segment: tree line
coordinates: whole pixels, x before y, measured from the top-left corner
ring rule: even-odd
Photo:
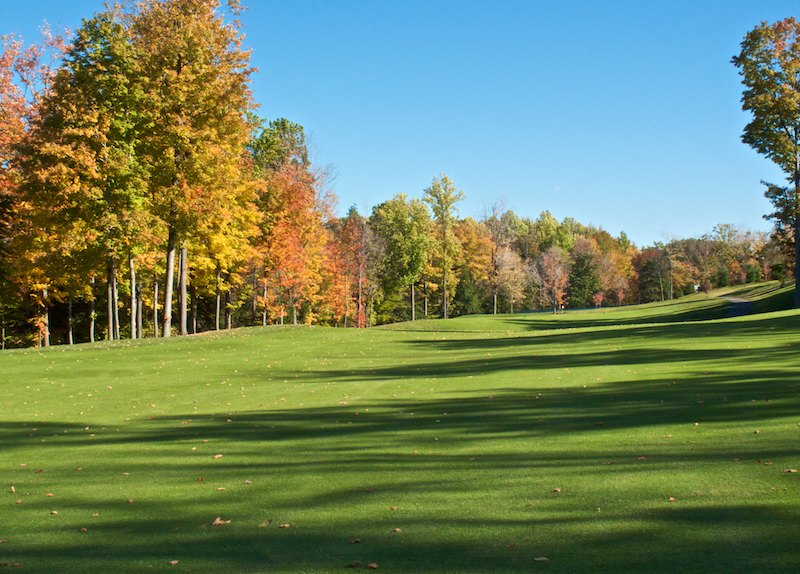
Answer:
[[[361,214],[353,207],[342,218],[335,215],[336,197],[327,189],[325,172],[310,163],[303,126],[286,119],[259,119],[248,84],[253,71],[236,16],[239,4],[207,0],[142,0],[112,7],[87,19],[71,38],[47,34],[39,44],[24,46],[18,38],[4,36],[0,61],[0,307],[3,347],[169,336],[247,325],[297,323],[360,327],[401,320],[535,309],[577,308],[665,300],[699,289],[783,277],[790,257],[780,227],[772,237],[721,224],[709,235],[637,248],[623,232],[616,238],[603,229],[543,212],[533,220],[496,205],[478,219],[458,216],[463,193],[444,173],[432,180],[419,199],[400,194]]]

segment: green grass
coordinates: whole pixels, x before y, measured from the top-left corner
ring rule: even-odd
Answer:
[[[782,471],[800,468],[800,314],[794,311],[703,321],[702,316],[725,317],[726,303],[700,295],[682,301],[623,309],[424,321],[362,331],[325,328],[258,328],[165,341],[122,342],[0,354],[0,536],[0,562],[39,572],[348,572],[347,565],[377,563],[384,572],[788,572],[800,569],[796,527],[800,518],[800,475]],[[231,524],[211,526],[217,516]]]

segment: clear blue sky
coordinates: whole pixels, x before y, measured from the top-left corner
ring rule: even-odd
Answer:
[[[478,217],[498,198],[519,214],[534,217],[543,210],[598,225],[615,234],[624,230],[639,246],[674,236],[699,235],[722,221],[761,230],[769,227],[761,218],[770,209],[759,181],[783,182],[778,169],[739,141],[748,117],[740,108],[741,85],[731,61],[745,33],[762,20],[773,21],[800,12],[797,1],[580,1],[328,0],[244,0],[249,7],[242,19],[258,72],[252,85],[263,117],[283,116],[303,124],[316,146],[315,163],[332,166],[337,176],[332,185],[340,200],[340,212],[354,204],[363,212],[399,192],[418,197],[436,174],[446,172],[467,195],[459,212]],[[102,0],[0,0],[0,34],[15,32],[33,40],[43,19],[55,27],[73,26],[102,7]]]

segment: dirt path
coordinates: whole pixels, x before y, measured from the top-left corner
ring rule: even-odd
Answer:
[[[752,310],[753,302],[745,298],[733,297],[724,297],[725,300],[729,301],[731,305],[728,311],[728,317],[736,317],[749,314]]]

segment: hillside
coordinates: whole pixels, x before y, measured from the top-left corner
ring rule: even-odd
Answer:
[[[447,321],[420,321],[367,330],[320,328],[255,328],[169,340],[146,340],[0,353],[0,541],[0,563],[21,565],[26,571],[204,571],[335,572],[375,564],[386,572],[527,572],[531,571],[738,572],[797,570],[796,527],[800,514],[800,472],[798,441],[800,437],[800,313],[788,311],[728,318],[725,300],[698,295],[675,302],[583,312],[464,317]]]

